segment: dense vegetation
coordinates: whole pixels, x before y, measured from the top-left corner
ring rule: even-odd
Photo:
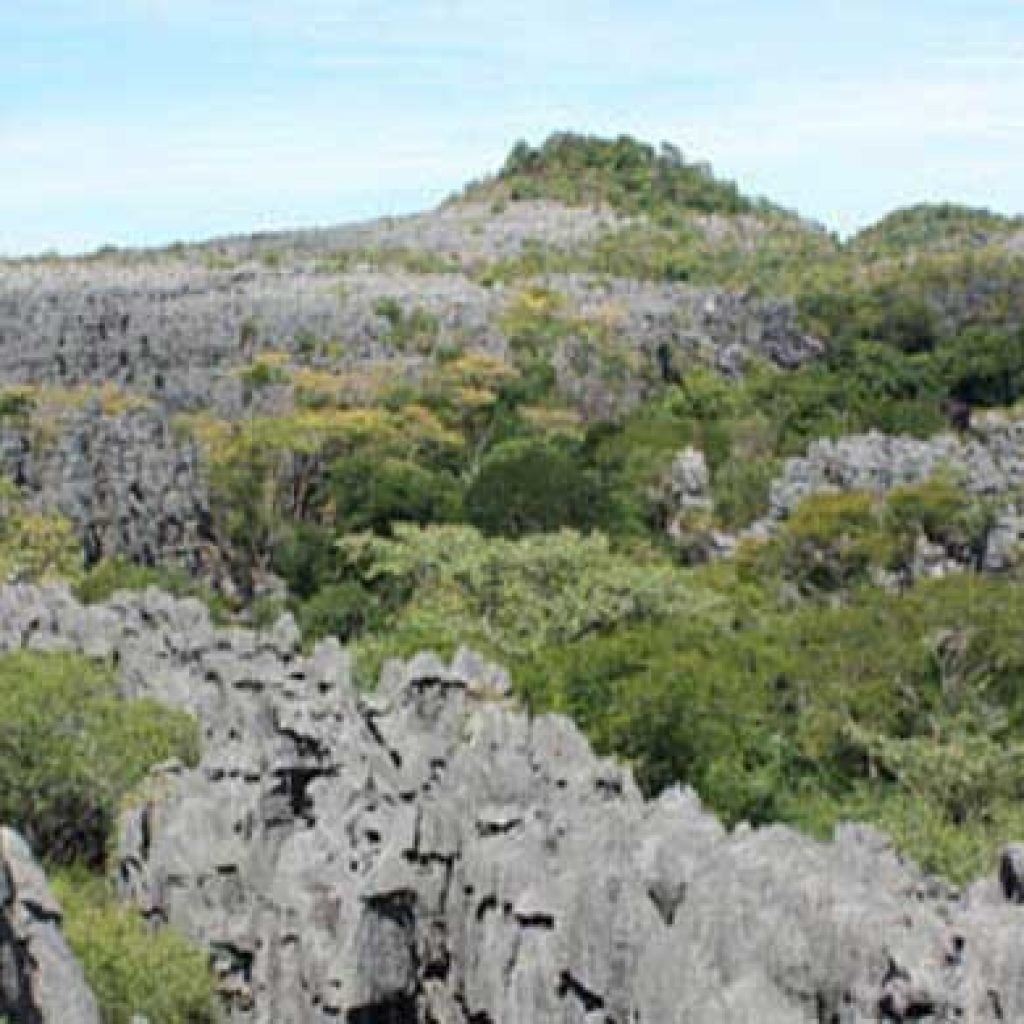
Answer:
[[[536,149],[524,141],[515,145],[497,177],[466,189],[469,199],[481,195],[511,200],[554,199],[570,205],[607,205],[626,214],[643,214],[660,221],[674,221],[683,210],[735,214],[752,210],[757,205],[741,193],[735,184],[717,179],[707,164],[687,162],[680,151],[668,143],[658,149],[625,135],[613,140],[570,133],[555,133]]]
[[[821,833],[845,815],[879,821],[925,864],[958,878],[984,868],[996,840],[1018,828],[1015,801],[1024,789],[1015,765],[1021,659],[1013,633],[1019,584],[975,576],[915,584],[913,564],[918,543],[927,539],[968,565],[976,563],[995,509],[943,477],[888,495],[849,494],[815,499],[801,508],[770,543],[747,544],[728,565],[701,566],[715,531],[741,528],[766,513],[769,483],[784,459],[817,438],[874,430],[927,436],[947,427],[943,401],[960,398],[975,407],[1010,407],[1024,397],[1024,262],[999,246],[1016,222],[957,207],[919,207],[894,216],[846,245],[781,210],[745,198],[702,168],[632,141],[556,136],[538,149],[518,146],[499,175],[468,190],[497,203],[532,197],[608,206],[639,219],[586,251],[533,250],[480,273],[509,287],[500,325],[509,343],[507,360],[425,345],[426,370],[416,384],[360,380],[294,368],[282,370],[295,395],[295,411],[240,426],[195,419],[182,425],[209,446],[225,546],[240,553],[239,571],[256,565],[285,576],[295,612],[309,637],[332,633],[355,645],[367,686],[383,656],[471,643],[508,663],[534,708],[568,710],[603,748],[628,758],[650,790],[677,778],[692,782],[727,819],[786,820]],[[791,373],[752,363],[737,381],[691,365],[656,374],[621,343],[614,312],[585,318],[532,274],[577,269],[655,279],[703,281],[794,295],[806,327],[826,343],[823,357]],[[673,507],[665,477],[675,454],[688,445],[702,450],[710,470],[711,505],[681,512]],[[567,351],[599,367],[597,392],[566,390],[552,368]],[[640,379],[649,397],[623,416],[604,400],[630,378]],[[399,333],[422,318],[391,303],[380,311]]]
[[[82,964],[89,984],[100,1005],[104,1024],[130,1024],[142,1017],[156,1024],[214,1024],[222,1019],[206,955],[168,927],[154,932],[137,913],[117,903],[103,879],[82,870],[65,870],[54,876],[53,887],[64,914],[63,927],[72,950]]]
[[[927,436],[947,427],[941,406],[953,397],[978,408],[1009,408],[1024,399],[1024,261],[1004,244],[1022,223],[960,206],[921,206],[898,212],[846,243],[768,203],[752,200],[671,148],[558,134],[539,147],[517,146],[498,175],[468,188],[467,196],[496,205],[533,198],[608,207],[630,219],[589,247],[570,252],[530,246],[520,257],[473,268],[481,283],[506,285],[497,327],[508,344],[500,359],[443,336],[436,315],[389,297],[376,304],[393,350],[416,364],[414,376],[329,367],[332,341],[303,336],[291,352],[257,351],[237,375],[250,415],[240,423],[192,412],[175,425],[203,445],[209,460],[215,538],[239,591],[229,600],[180,572],[105,561],[85,572],[68,522],[33,509],[12,485],[0,488],[0,577],[21,580],[68,579],[84,601],[102,600],[118,588],[154,586],[206,599],[222,619],[237,613],[259,626],[289,605],[309,640],[331,634],[354,646],[360,683],[371,686],[383,657],[471,644],[506,664],[530,708],[571,713],[601,749],[626,758],[650,792],[677,779],[692,784],[727,821],[787,821],[821,835],[849,817],[878,822],[925,865],[959,880],[988,868],[999,841],[1024,834],[1024,646],[1021,572],[917,580],[913,561],[923,540],[975,566],[997,506],[966,495],[948,475],[888,494],[829,494],[808,500],[770,540],[744,542],[728,562],[706,562],[715,533],[740,530],[764,515],[780,463],[816,439],[872,430]],[[25,654],[0,658],[0,819],[22,829],[51,865],[72,866],[58,881],[71,939],[112,1022],[143,1013],[156,1024],[212,1020],[209,979],[201,959],[170,933],[152,935],[112,903],[100,879],[114,813],[155,761],[195,756],[195,723],[156,705],[118,703],[109,670],[73,658]],[[752,362],[732,380],[694,362],[660,367],[624,337],[615,308],[584,316],[542,276],[555,270],[713,284],[794,297],[804,327],[824,341],[823,357],[790,373]],[[0,424],[48,430],[53,408],[82,401],[84,393],[14,387],[0,393]],[[710,502],[684,510],[674,505],[667,474],[677,453],[689,445],[703,452],[710,474]],[[410,272],[452,272],[458,261],[408,252],[383,254]],[[260,598],[262,580],[284,578],[288,597]],[[566,366],[586,366],[586,387],[566,387]],[[108,389],[104,407],[116,412],[125,399]],[[286,400],[259,405],[268,390]]]
[[[123,800],[142,782],[151,766],[173,757],[192,763],[198,755],[198,728],[192,717],[145,700],[126,703],[117,696],[113,672],[81,657],[55,654],[17,653],[0,656],[0,820],[19,830],[48,865],[68,868],[57,885],[69,938],[100,1002],[105,1022],[126,1024],[140,1012],[159,1024],[198,1024],[213,1020],[213,986],[204,957],[171,932],[152,933],[133,913],[116,907],[103,876],[115,821]]]

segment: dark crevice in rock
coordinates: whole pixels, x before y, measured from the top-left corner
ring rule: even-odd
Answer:
[[[568,971],[561,971],[558,987],[558,997],[564,999],[571,996],[580,1003],[585,1012],[591,1013],[605,1008],[605,1000],[583,985]]]
[[[0,908],[0,1019],[7,1018],[19,1024],[43,1024],[43,1019],[31,996],[31,965],[25,945],[14,933],[5,917],[4,908]]]
[[[521,927],[527,929],[553,930],[555,926],[555,919],[553,915],[542,913],[533,913],[529,914],[516,914],[516,919]]]
[[[997,991],[989,989],[988,996],[989,1005],[996,1020],[1001,1021],[1005,1020],[1001,997]]]
[[[418,1024],[419,1020],[415,998],[402,996],[385,1002],[349,1010],[346,1014],[346,1024]]]
[[[478,904],[475,916],[478,922],[482,921],[487,914],[496,912],[498,908],[498,903],[497,899],[494,895],[490,895],[481,900]]]
[[[513,818],[506,820],[500,820],[478,821],[476,826],[477,834],[482,838],[492,838],[510,835],[520,831],[523,827],[524,823],[522,818]]]
[[[373,715],[365,713],[361,716],[373,738],[387,753],[393,764],[396,769],[400,769],[402,765],[402,759],[399,753],[388,745],[376,724]]]
[[[330,755],[330,750],[316,738],[279,726],[278,731],[295,745],[296,753],[300,758],[311,758],[326,762]]]
[[[496,1024],[491,1015],[485,1011],[478,1011],[474,1012],[470,1011],[466,1003],[465,996],[461,993],[457,993],[455,997],[455,1002],[461,1013],[466,1024]]]

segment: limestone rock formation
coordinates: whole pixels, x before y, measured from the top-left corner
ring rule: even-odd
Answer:
[[[142,407],[106,417],[95,402],[69,416],[54,439],[34,438],[30,429],[0,425],[0,473],[19,484],[43,510],[63,513],[74,525],[83,542],[87,565],[106,556],[120,555],[143,565],[180,565],[197,571],[209,539],[210,510],[203,468],[196,444],[176,436],[167,417],[156,409]]]
[[[0,828],[0,1019],[16,1024],[99,1024],[100,1018],[96,1000],[86,984],[81,968],[69,949],[61,933],[61,912],[48,887],[44,873],[19,835],[10,829]]]
[[[899,486],[921,482],[943,470],[958,478],[969,492],[988,496],[1013,495],[1024,486],[1024,420],[997,417],[976,422],[969,435],[940,434],[925,440],[904,436],[891,436],[877,432],[843,437],[837,440],[822,439],[812,443],[805,456],[787,460],[782,474],[771,488],[771,516],[777,519],[785,518],[807,495],[829,491],[864,490],[883,493]]]
[[[289,408],[294,399],[290,386],[277,380],[255,389],[245,381],[255,359],[270,352],[295,368],[362,378],[386,371],[389,379],[414,382],[428,372],[437,353],[466,350],[506,359],[513,344],[504,318],[525,288],[550,291],[567,324],[549,357],[562,393],[588,421],[612,418],[635,406],[673,375],[699,364],[738,376],[754,357],[791,369],[819,355],[822,345],[799,328],[793,302],[716,288],[578,274],[545,274],[507,286],[486,281],[479,272],[493,261],[518,257],[539,244],[560,252],[574,250],[630,223],[608,210],[571,209],[552,202],[511,202],[499,208],[463,201],[426,214],[331,229],[229,239],[157,252],[106,252],[78,260],[33,260],[5,263],[0,281],[0,383],[31,388],[62,410],[41,412],[45,430],[0,410],[0,472],[21,484],[41,508],[70,515],[90,557],[117,554],[144,564],[176,564],[195,569],[202,563],[209,503],[200,456],[190,442],[173,434],[174,416],[199,410],[232,422]],[[429,329],[411,346],[381,308],[419,315]],[[85,395],[104,386],[132,408],[104,415],[95,399],[80,407]]]
[[[986,534],[980,558],[970,567],[1000,573],[1019,566],[1024,558],[1024,419],[991,416],[977,422],[966,436],[947,433],[924,439],[873,432],[812,442],[805,456],[788,459],[771,486],[769,515],[746,531],[748,536],[767,537],[806,498],[816,494],[860,490],[882,495],[898,487],[921,483],[937,475],[946,475],[969,493],[994,502],[994,519]],[[913,573],[914,579],[966,568],[961,554],[921,543],[916,561],[921,570]]]
[[[671,790],[646,802],[623,767],[595,756],[574,726],[561,716],[529,717],[509,701],[506,675],[465,651],[449,666],[430,654],[388,665],[376,693],[354,690],[347,653],[332,641],[303,656],[290,618],[263,632],[213,628],[202,605],[153,592],[119,595],[102,607],[83,608],[60,589],[0,589],[0,649],[79,650],[118,663],[125,696],[148,695],[190,709],[202,722],[205,753],[195,770],[168,763],[153,775],[145,799],[122,819],[117,873],[122,894],[155,923],[170,921],[210,949],[232,1020],[257,1024],[323,1021],[474,1024],[717,1024],[721,1021],[778,1024],[969,1021],[984,1024],[1024,1019],[1024,912],[1020,850],[1008,847],[998,876],[958,893],[899,858],[882,836],[862,826],[843,826],[830,844],[814,841],[783,827],[725,830],[689,791]]]

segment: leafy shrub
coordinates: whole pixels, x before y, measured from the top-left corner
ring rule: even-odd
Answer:
[[[122,797],[144,777],[151,765],[174,756],[192,762],[198,757],[198,729],[192,717],[147,700],[126,702],[118,698],[112,674],[80,657],[19,652],[0,656],[0,818],[20,830],[41,855],[64,864],[78,859],[95,866],[103,861],[108,832]]]
[[[922,536],[968,562],[975,562],[981,557],[986,534],[992,523],[992,511],[988,502],[970,494],[947,477],[941,475],[921,483],[894,489],[885,498],[884,523],[904,561],[908,560],[916,537]]]
[[[370,664],[385,650],[402,654],[417,643],[444,649],[467,642],[512,664],[545,644],[570,643],[630,621],[661,618],[680,608],[706,606],[714,601],[664,558],[639,549],[624,555],[613,551],[606,537],[595,532],[585,537],[570,530],[528,536],[516,541],[485,537],[471,527],[451,526],[420,528],[402,524],[395,527],[392,540],[361,534],[339,540],[340,557],[391,610],[377,636],[360,643]]]
[[[374,311],[375,315],[387,321],[389,325],[393,328],[397,327],[401,322],[403,318],[403,310],[399,301],[395,297],[387,296],[377,300],[374,306]]]
[[[168,927],[154,932],[137,913],[116,903],[102,879],[79,870],[59,872],[53,877],[53,889],[64,911],[64,929],[68,942],[84,969],[86,979],[97,998],[104,1024],[128,1024],[141,1015],[153,1024],[214,1024],[222,1019],[207,956]]]
[[[732,458],[717,471],[711,484],[716,517],[725,528],[737,528],[745,526],[768,513],[770,485],[778,471],[779,463],[771,458]]]
[[[327,486],[334,512],[334,524],[341,532],[357,532],[363,530],[385,533],[389,531],[392,523],[402,521],[422,524],[449,521],[457,516],[460,500],[458,487],[450,474],[431,471],[407,459],[385,458],[371,454],[361,454],[336,461],[329,469]]]
[[[31,510],[15,487],[5,479],[0,479],[0,582],[12,579],[31,582],[62,578],[73,582],[80,578],[84,570],[83,548],[75,535],[72,524],[62,516],[38,513]]]
[[[251,391],[262,390],[274,385],[288,383],[288,374],[282,367],[264,359],[260,359],[242,371],[240,376],[243,383]]]
[[[986,406],[1011,406],[1024,395],[1024,328],[1011,333],[980,329],[972,329],[944,345],[937,354],[948,393],[975,405]]]
[[[9,421],[18,424],[27,423],[36,406],[36,400],[30,393],[16,389],[8,389],[0,393],[0,422]]]
[[[383,624],[384,614],[379,597],[357,580],[346,580],[339,583],[327,584],[298,606],[297,617],[304,636],[313,639],[329,636],[335,636],[344,641],[352,640]]]
[[[526,438],[509,441],[496,447],[488,454],[465,495],[466,514],[470,523],[486,533],[516,537],[568,527],[585,530],[600,525],[605,519],[603,493],[597,478],[582,465],[582,460],[564,447],[542,440]]]
[[[876,501],[870,494],[859,492],[840,492],[813,495],[802,501],[782,528],[776,542],[761,550],[762,571],[770,572],[773,568],[805,594],[840,591],[867,581],[871,568],[889,564],[889,542],[879,525]]]
[[[156,567],[143,566],[120,557],[104,558],[90,568],[78,582],[74,589],[79,600],[86,604],[103,603],[119,590],[138,591],[154,587],[181,598],[194,597],[204,601],[216,621],[226,621],[230,611],[226,602],[184,569],[166,566]]]

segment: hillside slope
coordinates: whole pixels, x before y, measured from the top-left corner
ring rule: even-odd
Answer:
[[[561,133],[537,147],[519,143],[501,169],[426,213],[357,225],[0,264],[0,579],[0,693],[9,711],[0,731],[0,816],[34,842],[68,902],[68,935],[106,1014],[123,1005],[160,1022],[212,1020],[215,986],[236,1021],[610,1021],[1015,1019],[1020,853],[1024,829],[1024,255],[1021,220],[947,204],[899,210],[846,242],[770,201],[752,198],[671,147]],[[169,921],[212,954],[217,976],[173,929],[148,938],[97,878],[105,867],[151,921]],[[166,992],[150,983],[161,958],[174,968]],[[172,750],[187,764],[142,776]]]

